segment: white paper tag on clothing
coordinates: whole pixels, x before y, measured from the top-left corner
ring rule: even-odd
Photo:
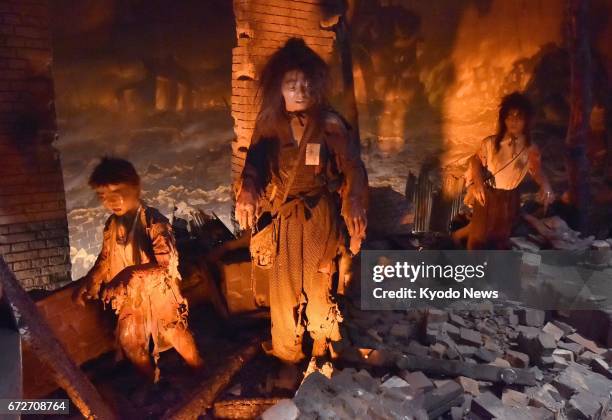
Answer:
[[[320,145],[319,143],[310,143],[306,145],[305,165],[309,166],[314,165],[319,165]]]

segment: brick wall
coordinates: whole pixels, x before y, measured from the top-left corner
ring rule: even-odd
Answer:
[[[48,6],[46,0],[0,0],[0,252],[25,289],[41,288],[52,289],[70,281],[70,267],[65,199],[59,154],[51,144],[56,135],[53,84],[51,74],[52,54],[48,24]]]
[[[235,123],[234,128],[236,137],[232,145],[232,180],[235,181],[241,173],[254,126],[257,113],[257,105],[255,100],[258,73],[268,57],[291,37],[300,37],[328,63],[332,57],[335,39],[333,31],[321,29],[321,21],[325,15],[325,11],[335,7],[337,2],[332,0],[234,0],[234,10],[236,21],[237,46],[233,50],[232,83],[232,113]]]

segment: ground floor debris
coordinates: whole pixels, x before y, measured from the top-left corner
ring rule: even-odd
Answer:
[[[270,408],[262,418],[297,419],[331,418],[346,419],[368,418],[391,419],[421,418],[522,419],[599,419],[607,416],[612,390],[612,371],[609,366],[611,351],[583,336],[565,321],[572,321],[558,315],[553,311],[540,311],[509,304],[504,307],[491,305],[472,310],[361,311],[350,305],[346,323],[352,345],[336,363],[331,380],[316,372],[306,377],[294,397]],[[277,417],[270,417],[273,413],[282,413]]]

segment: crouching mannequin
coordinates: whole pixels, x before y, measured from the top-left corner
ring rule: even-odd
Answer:
[[[116,336],[119,345],[127,357],[142,372],[156,382],[159,377],[157,362],[160,352],[174,348],[191,367],[201,367],[202,361],[187,323],[188,306],[179,289],[178,255],[170,222],[157,210],[140,202],[140,179],[131,163],[122,159],[104,158],[91,175],[89,183],[104,206],[113,213],[108,219],[104,227],[102,248],[94,265],[82,281],[74,296],[79,303],[84,304],[86,299],[101,299],[106,303],[110,303],[118,316]],[[149,343],[153,340],[153,354],[149,350]],[[155,364],[151,364],[151,355]]]

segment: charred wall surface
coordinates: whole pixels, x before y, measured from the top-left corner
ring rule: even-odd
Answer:
[[[54,289],[70,280],[70,266],[64,187],[59,154],[52,144],[56,136],[53,81],[51,72],[52,50],[50,42],[48,6],[47,1],[3,0],[0,4],[0,252],[24,288],[29,289],[37,288]]]
[[[537,108],[537,128],[546,128],[539,139],[551,146],[562,144],[568,116],[567,100],[569,68],[565,38],[565,0],[510,1],[506,0],[465,0],[450,2],[445,1],[393,0],[395,1],[359,2],[353,21],[353,43],[354,66],[363,138],[374,139],[379,152],[393,156],[397,152],[406,163],[429,156],[440,158],[443,165],[462,163],[477,149],[479,141],[496,130],[497,107],[502,96],[515,90],[525,90]],[[602,96],[609,96],[610,46],[604,40],[609,39],[611,10],[607,2],[593,1],[591,5],[591,34],[598,85],[593,88]],[[600,107],[595,109],[595,118],[601,118]],[[389,163],[398,169],[403,166],[399,163]],[[380,165],[371,165],[376,174]]]

